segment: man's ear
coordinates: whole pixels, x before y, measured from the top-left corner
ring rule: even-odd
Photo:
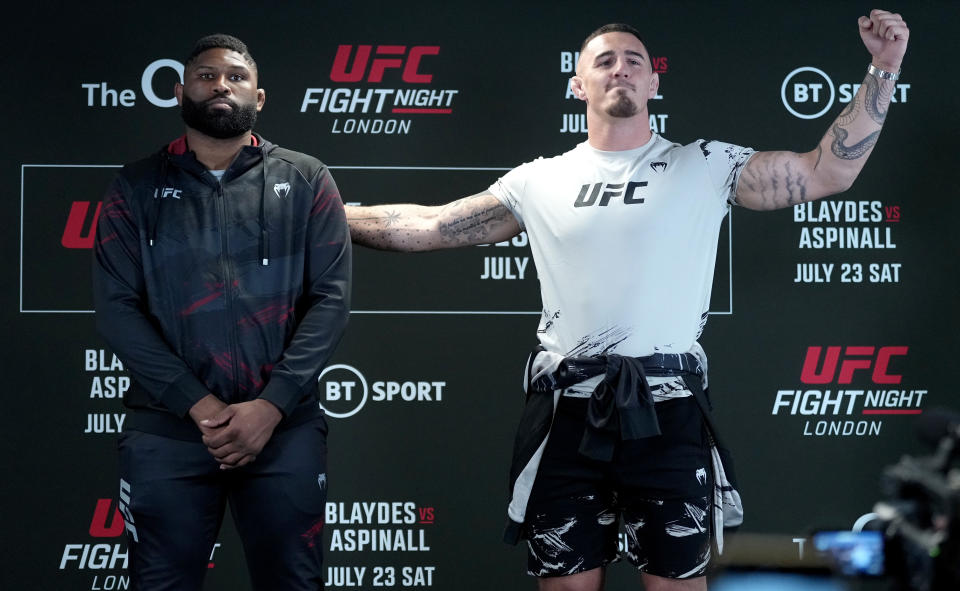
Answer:
[[[573,93],[578,99],[586,101],[586,93],[583,87],[583,81],[580,77],[575,75],[576,76],[571,77],[569,83],[571,89]]]
[[[183,86],[181,83],[177,82],[174,86],[174,91],[178,106],[182,106]]]

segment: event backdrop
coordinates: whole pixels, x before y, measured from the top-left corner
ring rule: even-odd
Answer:
[[[871,8],[866,2],[768,2],[410,3],[41,3],[23,3],[6,21],[4,142],[0,150],[3,213],[11,225],[3,234],[2,355],[7,383],[3,420],[3,589],[128,589],[115,451],[129,375],[95,331],[90,278],[91,244],[99,200],[118,165],[144,156],[183,132],[171,89],[195,38],[224,31],[246,40],[258,62],[268,100],[256,129],[273,142],[317,156],[330,166],[347,203],[439,203],[483,190],[513,165],[565,151],[585,139],[584,108],[567,87],[582,37],[605,22],[626,21],[642,30],[662,83],[650,106],[650,127],[676,143],[716,138],[761,149],[811,150],[861,82],[870,59],[857,34],[856,18]],[[885,130],[862,175],[849,191],[820,203],[765,214],[735,209],[722,227],[710,316],[702,341],[710,360],[710,384],[722,433],[736,453],[746,511],[745,532],[773,534],[796,551],[814,528],[849,528],[880,499],[880,470],[906,453],[927,453],[913,433],[916,418],[938,407],[960,409],[951,372],[957,357],[957,143],[960,82],[952,52],[960,11],[956,2],[912,2],[886,8],[903,11],[912,36]],[[353,311],[346,336],[318,383],[330,423],[329,501],[324,538],[329,588],[527,589],[524,548],[502,545],[510,448],[521,404],[521,369],[540,315],[537,275],[524,234],[507,243],[412,256],[355,248]],[[239,542],[228,517],[209,563],[208,589],[249,589]],[[612,569],[612,585],[635,580],[623,565]]]

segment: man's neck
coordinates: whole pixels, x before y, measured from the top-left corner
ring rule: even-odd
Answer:
[[[187,127],[186,136],[189,148],[195,153],[197,160],[210,170],[226,170],[242,148],[251,144],[251,135],[249,131],[237,137],[225,139],[214,138]]]
[[[617,118],[587,110],[588,144],[595,149],[606,151],[620,151],[641,147],[651,140],[652,134],[649,125],[649,116],[646,109],[630,118]]]

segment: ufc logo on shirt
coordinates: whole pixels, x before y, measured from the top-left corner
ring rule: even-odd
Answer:
[[[638,189],[647,185],[646,181],[614,184],[608,183],[585,184],[581,188],[579,194],[574,204],[575,207],[585,207],[594,205],[607,206],[612,198],[622,198],[624,204],[638,204],[644,202],[644,198],[637,196]]]

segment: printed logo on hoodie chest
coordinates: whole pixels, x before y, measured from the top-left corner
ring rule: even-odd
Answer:
[[[156,188],[153,195],[154,199],[160,198],[161,199],[166,199],[171,198],[180,200],[182,196],[182,190],[172,187],[164,187],[162,188]]]
[[[273,187],[274,192],[278,198],[282,199],[287,196],[291,189],[291,186],[289,182],[284,182],[280,183],[276,183]]]

